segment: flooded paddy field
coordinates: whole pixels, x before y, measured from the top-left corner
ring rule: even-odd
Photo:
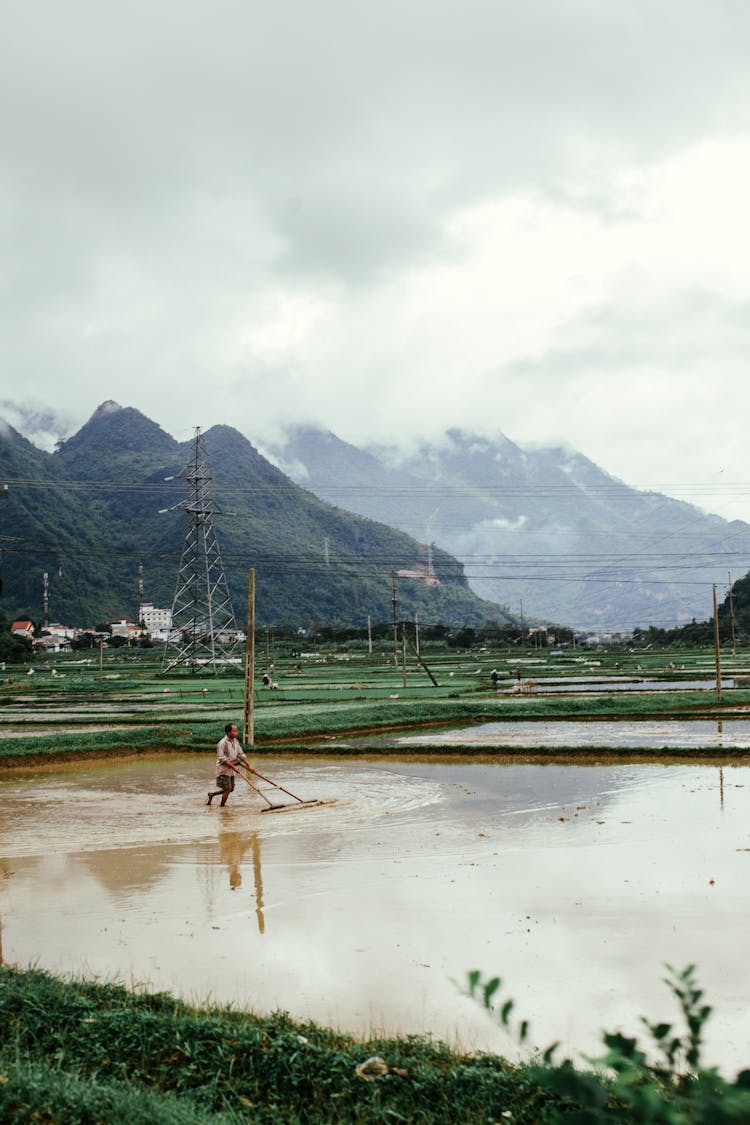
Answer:
[[[469,747],[491,749],[498,748],[529,751],[564,748],[580,750],[604,748],[611,752],[619,749],[674,750],[687,752],[692,750],[739,751],[750,749],[750,723],[746,720],[677,720],[600,721],[592,719],[583,721],[562,720],[523,722],[488,722],[437,732],[426,732],[397,738],[397,745],[407,751],[421,746],[440,747]]]
[[[547,676],[505,685],[497,690],[502,694],[513,694],[519,691],[537,694],[571,694],[615,692],[714,691],[716,680],[700,679],[671,679],[649,680],[637,678],[593,677],[555,677]],[[735,688],[735,680],[729,679],[722,682],[723,689]]]
[[[401,759],[257,758],[258,768],[301,796],[335,800],[336,804],[280,813],[260,813],[262,801],[247,787],[237,789],[225,810],[204,805],[213,765],[212,756],[179,755],[12,771],[0,777],[0,915],[4,961],[173,991],[182,997],[268,1011],[278,1009],[362,1033],[428,1032],[464,1046],[515,1053],[511,1043],[455,987],[470,968],[501,974],[540,1047],[560,1038],[565,1052],[595,1052],[601,1027],[639,1033],[638,1015],[671,1020],[676,1012],[660,980],[665,960],[679,967],[693,961],[716,1013],[707,1029],[705,1058],[730,1074],[748,1063],[750,980],[744,965],[744,936],[750,923],[749,767],[690,764],[536,765],[510,759],[411,757],[405,745]]]

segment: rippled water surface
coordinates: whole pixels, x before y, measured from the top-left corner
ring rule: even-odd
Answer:
[[[514,1050],[452,982],[473,968],[501,974],[540,1047],[560,1038],[566,1051],[593,1051],[601,1025],[638,1033],[637,1015],[672,1019],[674,1012],[660,981],[663,963],[695,963],[717,1014],[709,1028],[707,1058],[730,1072],[750,1063],[750,982],[745,966],[745,938],[750,922],[749,767],[649,765],[580,766],[511,764],[490,761],[258,759],[258,768],[301,796],[336,803],[281,813],[260,813],[262,801],[247,788],[237,789],[225,810],[204,805],[212,761],[173,757],[5,774],[0,781],[0,915],[4,960],[169,989],[193,1000],[227,1001],[261,1010],[280,1009],[360,1032],[430,1032],[466,1046]]]

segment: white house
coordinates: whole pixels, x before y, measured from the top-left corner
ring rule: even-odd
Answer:
[[[171,610],[155,607],[152,603],[142,602],[139,607],[139,621],[152,639],[166,640],[169,635],[172,624],[172,615]]]

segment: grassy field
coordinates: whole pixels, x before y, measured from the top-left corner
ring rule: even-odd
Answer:
[[[459,652],[439,647],[421,654],[434,679],[410,655],[405,669],[389,649],[372,655],[352,647],[294,656],[278,656],[268,670],[277,688],[258,687],[264,667],[259,666],[254,697],[256,746],[326,751],[326,742],[335,736],[467,724],[500,719],[510,721],[545,719],[745,718],[750,702],[750,650],[723,656],[722,678],[737,685],[723,688],[721,702],[716,698],[714,653],[698,650],[647,652],[623,649],[571,651],[554,656],[544,649]],[[244,710],[244,682],[240,668],[217,676],[183,673],[162,677],[158,657],[120,649],[88,662],[61,656],[33,669],[8,668],[0,688],[0,760],[10,764],[25,757],[155,749],[204,750],[216,741],[229,718],[241,723]],[[702,683],[685,690],[666,690],[682,681]],[[496,689],[489,676],[494,668],[499,675]],[[646,683],[664,690],[645,690]]]
[[[685,993],[686,1031],[658,1024],[648,1026],[657,1043],[670,1036],[663,1063],[647,1064],[636,1042],[621,1035],[604,1036],[606,1052],[596,1073],[538,1057],[516,1064],[495,1055],[462,1055],[426,1037],[362,1041],[312,1023],[297,1024],[283,1013],[262,1017],[226,1009],[195,1009],[166,994],[134,993],[107,983],[59,980],[41,971],[22,972],[0,967],[0,1117],[1,1121],[163,1125],[243,1122],[336,1125],[340,1123],[482,1124],[508,1121],[523,1125],[595,1125],[600,1122],[649,1122],[667,1125],[730,1125],[750,1121],[750,1092],[745,1071],[734,1083],[700,1067],[700,1030],[707,1017],[692,975],[681,974],[676,983]],[[484,981],[470,973],[490,1016],[499,981]],[[512,1029],[506,1002],[498,1016]]]

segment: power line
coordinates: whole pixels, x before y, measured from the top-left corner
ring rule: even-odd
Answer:
[[[606,570],[616,573],[653,573],[663,571],[683,571],[702,570],[726,559],[750,559],[750,550],[732,551],[707,551],[686,561],[682,551],[650,555],[633,554],[546,556],[516,554],[507,558],[481,554],[449,555],[444,569],[436,568],[437,575],[449,576],[453,561],[463,567],[475,566],[502,575],[507,568],[535,571],[555,568],[557,573],[543,576],[555,578],[561,568],[578,569],[581,573],[567,575],[574,579],[590,576],[589,571]],[[127,561],[173,562],[175,552],[159,552],[116,548],[110,545],[100,548],[75,548],[59,543],[40,543],[0,537],[0,549],[10,553],[29,555],[45,558],[52,556],[70,559],[104,559]],[[302,566],[324,574],[329,568],[314,550],[309,554],[223,551],[224,559],[243,561],[254,559],[257,564],[294,567]],[[361,555],[336,554],[339,564],[354,569],[367,563],[371,565],[407,567],[413,560],[411,555],[401,552],[397,554],[368,553]]]
[[[694,495],[750,495],[750,482],[692,483],[632,486],[620,481],[578,484],[574,481],[556,484],[552,482],[541,484],[510,482],[506,484],[457,485],[440,485],[428,483],[403,485],[358,485],[316,481],[315,489],[339,495],[437,496],[478,497],[506,493],[515,497],[558,495],[562,493],[610,494],[625,491],[641,496],[652,495],[668,501],[678,492]],[[102,489],[117,492],[153,493],[174,490],[174,482],[141,480],[137,481],[110,480],[3,477],[4,483],[14,486],[80,490]],[[290,492],[311,491],[309,487],[290,480],[256,485],[243,485],[221,481],[222,492],[247,495]]]

